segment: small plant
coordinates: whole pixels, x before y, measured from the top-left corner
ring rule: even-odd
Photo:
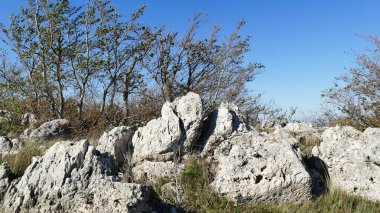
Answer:
[[[41,156],[44,152],[40,149],[39,149],[37,145],[30,145],[21,149],[18,153],[4,156],[3,161],[7,162],[11,170],[11,171],[15,178],[21,177],[26,169],[31,163],[34,156]]]

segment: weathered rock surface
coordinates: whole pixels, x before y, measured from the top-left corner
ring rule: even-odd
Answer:
[[[38,117],[34,114],[30,113],[26,113],[22,115],[21,120],[21,125],[26,126],[36,124],[34,123],[38,122]]]
[[[222,104],[219,108],[212,111],[206,120],[204,127],[204,131],[202,140],[204,140],[204,147],[202,151],[202,156],[206,155],[211,151],[223,140],[229,136],[235,133],[240,132],[246,132],[252,129],[244,123],[237,106],[229,104]]]
[[[35,129],[32,129],[24,134],[28,134],[25,136],[28,140],[36,142],[41,141],[51,140],[64,135],[67,131],[69,126],[69,121],[65,119],[57,119],[55,120],[49,121],[42,124],[42,125]]]
[[[192,93],[188,93],[187,95],[177,99],[172,103],[166,102],[161,109],[161,117],[150,121],[147,125],[138,129],[135,133],[132,141],[134,149],[133,162],[136,163],[144,160],[157,161],[167,161],[172,159],[178,148],[180,148],[182,153],[190,150],[194,144],[200,133],[199,128],[201,127],[202,115],[202,104],[199,95]]]
[[[2,154],[2,155],[10,153],[10,152],[12,149],[13,145],[12,143],[7,137],[1,136],[0,139],[0,154]]]
[[[203,108],[201,99],[199,95],[191,92],[186,95],[178,98],[173,101],[170,105],[174,112],[180,119],[182,127],[186,133],[186,139],[184,142],[183,146],[185,149],[185,151],[189,151],[193,147],[194,143],[198,138],[200,134],[200,129],[202,125]]]
[[[237,203],[250,203],[263,202],[272,203],[295,202],[301,202],[312,198],[312,180],[302,161],[300,150],[295,147],[296,141],[292,137],[286,136],[281,140],[283,132],[279,135],[270,137],[254,132],[237,134],[223,141],[214,151],[213,156],[214,160],[217,164],[215,178],[211,185],[216,192],[226,196],[231,200]]]
[[[318,156],[326,164],[330,178],[331,183],[333,187],[337,187],[345,191],[359,195],[371,200],[380,200],[380,128],[368,128],[362,133],[352,127],[334,127],[326,129],[322,135],[323,141],[318,147],[314,147],[312,152],[314,156]]]
[[[311,132],[315,131],[312,124],[311,123],[307,123],[302,122],[298,123],[289,123],[283,128],[286,130],[292,132],[298,133],[307,132]]]
[[[68,141],[57,143],[50,148],[43,157],[34,157],[32,163],[26,170],[24,175],[17,181],[12,182],[4,198],[3,208],[5,212],[136,212],[151,211],[154,203],[153,196],[151,188],[142,185],[129,183],[113,182],[114,176],[109,176],[108,170],[111,166],[104,164],[109,160],[104,160],[94,148],[90,146],[88,141],[84,140],[76,143]]]
[[[160,178],[173,179],[178,175],[178,177],[179,177],[183,168],[183,164],[175,164],[175,163],[171,161],[165,162],[158,162],[144,161],[144,162],[137,166],[133,167],[132,172],[134,181],[145,181],[153,183],[156,183]]]
[[[281,119],[272,119],[264,120],[261,124],[261,128],[266,129],[275,128],[276,126],[285,127],[287,125],[288,121],[287,119],[283,118]]]
[[[11,172],[9,166],[5,163],[4,163],[0,165],[0,204],[3,199],[4,195],[8,188],[10,184],[10,178]]]
[[[110,131],[103,134],[99,140],[99,145],[98,143],[97,149],[101,152],[110,154],[113,158],[115,165],[118,169],[123,170],[124,163],[130,163],[132,156],[133,151],[132,142],[132,138],[136,129],[137,128],[131,127],[122,126],[114,128]]]
[[[23,143],[18,140],[19,139],[14,139],[10,140],[10,139],[4,136],[0,136],[0,155],[13,154],[17,152],[18,152],[19,149],[23,147]]]

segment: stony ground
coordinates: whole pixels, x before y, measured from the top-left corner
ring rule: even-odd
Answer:
[[[145,212],[154,211],[163,212],[190,211],[211,212],[230,211],[289,212],[306,211],[324,212],[322,208],[329,208],[329,212],[380,211],[378,203],[380,199],[380,129],[370,128],[362,132],[350,127],[313,128],[309,123],[290,123],[285,126],[274,126],[269,132],[259,131],[244,123],[237,107],[227,104],[221,106],[208,114],[204,112],[200,98],[197,94],[190,93],[170,103],[164,103],[160,116],[140,128],[119,126],[106,131],[92,146],[88,140],[70,141],[61,141],[57,139],[64,137],[71,122],[63,119],[50,121],[37,126],[37,117],[31,114],[24,114],[22,122],[26,130],[16,138],[0,137],[0,152],[3,162],[0,167],[0,200],[4,212]],[[12,119],[10,114],[3,112],[1,122],[8,122]]]

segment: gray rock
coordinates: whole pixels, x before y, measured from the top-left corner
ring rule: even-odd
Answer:
[[[288,121],[288,120],[284,118],[281,118],[277,119],[270,119],[262,121],[261,126],[260,124],[261,128],[265,129],[269,129],[274,128],[277,126],[285,127],[287,125]]]
[[[229,136],[238,132],[246,132],[252,129],[248,125],[244,123],[241,115],[240,115],[238,107],[234,105],[228,104],[222,104],[220,107],[212,111],[208,117],[204,126],[205,131],[203,134],[204,146],[201,155],[205,156],[218,145],[221,141]]]
[[[191,92],[182,97],[176,98],[170,106],[179,118],[181,122],[181,126],[183,125],[184,130],[186,133],[186,139],[183,146],[186,150],[184,151],[190,151],[194,144],[193,143],[197,140],[200,135],[199,133],[202,125],[203,108],[201,99],[199,95]]]
[[[4,163],[0,165],[0,204],[3,199],[4,195],[8,188],[10,184],[10,178],[11,172],[9,166],[8,167],[7,163]]]
[[[133,160],[134,163],[138,163],[144,160],[157,161],[166,161],[171,160],[177,151],[185,153],[191,149],[199,135],[202,117],[202,106],[199,95],[192,93],[188,93],[187,95],[177,99],[172,103],[166,102],[161,109],[161,117],[150,121],[147,125],[138,129],[134,135],[132,141],[134,149]]]
[[[32,163],[26,170],[23,176],[18,180],[13,182],[4,197],[3,208],[5,212],[136,212],[151,211],[154,203],[152,188],[137,184],[114,182],[115,177],[110,174],[110,166],[104,162],[110,162],[98,154],[94,147],[90,146],[88,141],[84,140],[76,143],[67,141],[57,143],[47,150],[43,157],[34,157]]]
[[[26,113],[22,115],[21,120],[21,125],[26,126],[36,124],[34,123],[38,122],[38,117],[34,114],[30,113]]]
[[[175,163],[171,161],[165,162],[156,162],[144,161],[144,162],[137,166],[133,167],[132,171],[133,179],[134,181],[138,181],[147,182],[154,184],[161,178],[163,178],[171,180],[175,179],[176,175],[179,177],[184,165],[182,164],[175,164]]]
[[[12,139],[11,141],[12,145],[12,150],[10,151],[14,153],[16,152],[23,147],[23,142],[19,141],[21,140],[16,139]]]
[[[64,135],[67,131],[69,126],[69,121],[65,119],[58,119],[50,121],[44,123],[36,129],[32,129],[29,134],[29,135],[26,136],[27,139],[34,142],[51,140]]]
[[[2,136],[0,136],[0,153],[1,155],[8,154],[9,154],[12,149],[13,145],[11,141],[6,137]]]
[[[378,201],[380,200],[380,128],[368,128],[362,133],[352,127],[340,127],[335,127],[326,129],[322,135],[323,141],[318,147],[314,147],[312,151],[313,155],[320,158],[326,165],[330,179],[331,186],[336,187],[344,191],[358,195],[371,200]]]
[[[265,134],[260,134],[254,131],[247,133],[237,134],[225,140],[214,150],[213,157],[213,161],[217,164],[215,178],[211,185],[217,193],[228,196],[226,197],[236,203],[257,203],[261,202],[270,203],[303,202],[312,198],[312,180],[302,161],[300,150],[295,146],[296,142],[294,138],[290,137],[283,132],[274,133],[271,137]]]
[[[285,126],[284,129],[288,131],[298,133],[309,132],[313,132],[314,130],[313,125],[311,123],[307,123],[302,122],[298,123],[290,123]]]
[[[18,152],[23,146],[23,143],[18,140],[19,139],[14,139],[10,140],[9,138],[2,136],[0,136],[0,155],[14,154]]]
[[[103,153],[107,153],[111,155],[114,159],[115,165],[118,169],[123,170],[124,164],[127,163],[131,163],[132,153],[133,153],[132,146],[132,138],[136,129],[133,127],[120,126],[114,128],[110,131],[103,134],[99,140],[99,143],[96,149]]]

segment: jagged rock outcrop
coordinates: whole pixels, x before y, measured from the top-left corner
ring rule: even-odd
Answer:
[[[189,93],[185,96],[178,98],[173,103],[166,102],[161,109],[161,117],[150,121],[147,125],[138,129],[134,135],[132,141],[134,149],[133,160],[136,163],[144,160],[161,161],[167,161],[172,159],[175,153],[177,148],[181,148],[181,152],[185,152],[191,149],[199,135],[202,119],[202,104],[199,95],[193,93]]]
[[[3,199],[4,195],[7,190],[9,186],[11,181],[10,178],[11,172],[9,167],[7,163],[4,163],[0,165],[0,204]]]
[[[326,129],[322,135],[323,141],[318,147],[314,147],[312,151],[313,155],[319,157],[326,164],[331,183],[331,186],[340,188],[341,190],[361,196],[371,200],[380,200],[380,128],[368,128],[362,133],[352,127],[340,127],[335,127]]]
[[[301,202],[312,198],[312,180],[303,163],[300,151],[297,147],[295,139],[283,132],[273,133],[278,135],[269,135],[253,132],[237,134],[221,142],[219,146],[213,151],[213,159],[217,164],[215,176],[212,186],[216,192],[226,196],[231,200],[237,203],[255,203],[260,202],[273,203],[296,202]]]
[[[30,113],[26,113],[22,115],[21,120],[21,125],[25,126],[32,125],[38,122],[38,117],[34,114]]]
[[[2,155],[10,153],[10,152],[12,149],[13,144],[12,143],[7,137],[1,136],[0,139],[0,154]]]
[[[51,140],[63,136],[67,133],[69,125],[69,121],[65,119],[57,119],[55,120],[49,121],[42,124],[42,125],[35,129],[28,129],[23,133],[22,137],[34,142]]]
[[[179,117],[180,121],[181,129],[186,132],[186,138],[183,144],[184,151],[190,151],[191,148],[193,148],[195,142],[200,135],[200,129],[202,125],[203,108],[201,99],[199,95],[191,92],[190,92],[183,96],[175,99],[170,105],[174,113]]]
[[[10,139],[4,136],[0,136],[0,155],[13,154],[17,152],[23,145],[24,144],[17,139],[14,139],[10,140]]]
[[[173,168],[174,160],[180,162],[182,156],[190,151],[194,146],[201,133],[202,119],[203,114],[202,103],[199,95],[190,92],[186,95],[176,99],[172,103],[166,102],[161,109],[161,117],[150,121],[147,125],[138,129],[135,133],[132,140],[133,148],[133,162],[134,168],[131,172],[135,179],[146,178],[154,183],[157,178],[165,176],[168,173],[175,173],[176,169]],[[166,166],[167,172],[163,172]]]
[[[151,211],[155,202],[152,189],[143,185],[128,183],[114,182],[116,177],[111,175],[109,170],[111,166],[107,164],[108,160],[103,158],[100,154],[94,147],[90,146],[88,141],[84,140],[79,142],[74,142],[66,141],[57,143],[47,150],[43,157],[34,157],[32,163],[26,170],[24,175],[18,180],[13,182],[4,197],[3,208],[5,212],[136,212]]]
[[[217,146],[218,146],[220,142],[229,136],[238,132],[246,132],[253,129],[244,123],[241,115],[240,115],[238,107],[234,105],[230,104],[222,104],[220,107],[212,111],[208,117],[205,122],[203,136],[202,141],[203,139],[203,147],[201,155],[205,156]]]
[[[96,149],[103,153],[107,153],[111,155],[114,159],[113,160],[117,169],[119,170],[123,170],[124,164],[127,163],[131,163],[131,160],[133,151],[132,142],[132,138],[137,128],[132,127],[120,126],[121,127],[116,127],[109,131],[104,133],[99,140],[99,143]]]

